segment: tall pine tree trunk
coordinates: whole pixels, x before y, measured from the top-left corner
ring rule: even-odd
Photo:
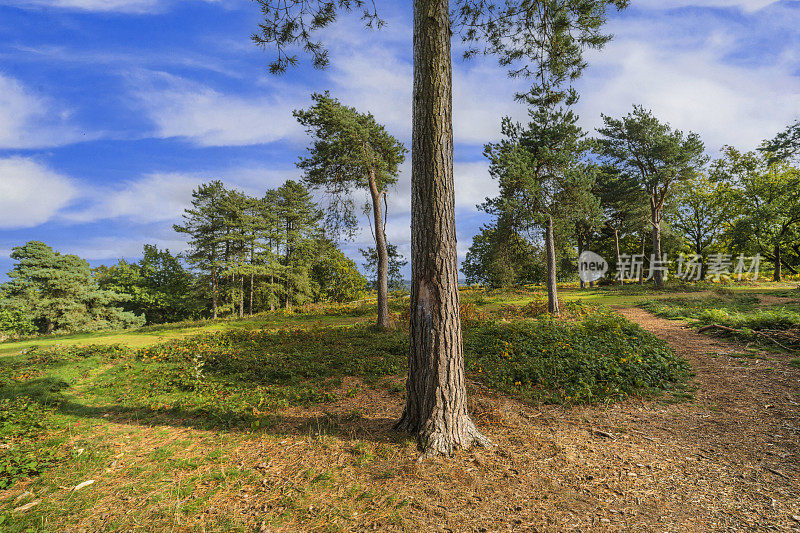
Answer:
[[[652,241],[652,254],[650,267],[653,272],[653,278],[656,286],[659,288],[663,287],[664,280],[663,277],[663,272],[659,269],[655,269],[656,263],[661,266],[662,255],[661,254],[661,237],[660,214],[659,210],[655,207],[651,207]]]
[[[218,294],[219,290],[218,275],[215,267],[212,271],[212,297],[213,319],[217,320],[218,316]]]
[[[254,274],[252,271],[250,277],[249,301],[249,315],[252,316],[253,314],[253,308],[254,286]]]
[[[412,149],[412,187],[411,216],[412,280],[409,364],[406,407],[397,428],[416,436],[420,450],[427,456],[445,454],[476,444],[488,445],[488,441],[477,429],[467,413],[466,393],[459,307],[458,278],[454,203],[452,108],[452,71],[450,49],[449,0],[414,0],[414,71]]]
[[[617,228],[613,228],[614,234],[615,250],[617,270],[619,273],[619,266],[621,262],[620,246],[619,231]],[[620,275],[620,284],[624,286],[624,275]]]
[[[782,281],[782,263],[781,248],[780,243],[775,243],[774,248],[774,266],[773,279],[776,283]]]
[[[384,230],[384,215],[381,209],[381,194],[378,188],[375,176],[374,169],[372,169],[369,178],[369,187],[372,200],[375,229],[377,261],[377,308],[378,306],[377,326],[381,328],[385,328],[389,325],[388,302],[388,252],[386,238]]]
[[[244,318],[244,275],[240,275],[239,298],[239,318]]]
[[[549,216],[545,235],[547,262],[547,282],[548,304],[548,311],[555,316],[560,316],[560,311],[557,290],[557,271],[554,236],[553,217]]]
[[[580,257],[584,250],[583,241],[583,237],[579,231],[577,239],[578,251],[579,260],[580,262]],[[581,277],[579,280],[580,289],[586,289],[586,283]],[[580,274],[580,263],[579,266],[578,264]]]

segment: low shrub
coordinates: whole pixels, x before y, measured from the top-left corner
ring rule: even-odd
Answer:
[[[528,401],[542,403],[583,403],[617,400],[633,394],[646,394],[675,387],[685,379],[689,370],[688,363],[674,354],[668,344],[612,311],[600,309],[591,311],[583,320],[571,321],[553,319],[546,315],[540,320],[505,324],[488,324],[465,332],[465,349],[467,368],[483,384]]]
[[[19,481],[39,474],[56,463],[56,451],[41,446],[40,436],[45,430],[51,412],[29,397],[18,397],[12,399],[4,398],[0,400],[0,490],[5,490]]]

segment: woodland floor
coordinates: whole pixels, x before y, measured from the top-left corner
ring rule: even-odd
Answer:
[[[471,408],[475,420],[498,447],[461,453],[455,457],[418,463],[414,444],[390,430],[402,407],[397,394],[346,380],[349,399],[312,409],[292,408],[283,413],[280,424],[264,435],[211,431],[173,425],[139,425],[130,421],[105,419],[95,430],[109,451],[104,466],[80,474],[96,480],[93,497],[71,511],[68,490],[36,495],[43,500],[63,499],[63,506],[43,520],[43,531],[103,531],[111,526],[128,531],[217,531],[223,529],[251,531],[659,531],[800,531],[800,370],[791,366],[787,355],[756,351],[735,343],[697,333],[678,322],[654,317],[642,309],[626,307],[617,310],[668,342],[692,363],[691,399],[631,400],[607,406],[529,407],[471,384]],[[154,475],[144,484],[132,476],[159,459],[159,450],[172,449],[173,459],[197,462],[192,468]],[[187,516],[180,508],[201,496],[203,512]],[[0,495],[2,500],[26,490],[24,485]],[[74,447],[83,446],[85,437],[75,438]]]

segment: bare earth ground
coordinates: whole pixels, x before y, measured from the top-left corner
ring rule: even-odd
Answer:
[[[692,363],[695,371],[693,401],[635,400],[609,406],[532,408],[471,385],[473,416],[498,448],[460,453],[457,457],[417,463],[414,445],[391,431],[391,422],[399,417],[402,401],[398,393],[346,381],[347,399],[315,410],[296,409],[285,412],[278,426],[263,435],[222,434],[190,428],[137,426],[129,421],[108,422],[106,440],[115,452],[105,471],[93,473],[99,497],[77,517],[54,517],[50,526],[59,531],[102,531],[108,523],[125,523],[124,530],[156,531],[149,522],[155,490],[167,501],[184,499],[151,516],[164,524],[164,514],[174,513],[169,531],[212,530],[223,517],[257,531],[349,530],[354,531],[800,531],[800,371],[790,366],[785,356],[765,352],[762,359],[742,357],[746,347],[695,333],[676,322],[657,318],[640,309],[630,308],[619,311],[670,343]],[[202,484],[184,495],[180,475],[154,480],[157,486],[125,486],[126,472],[153,462],[152,452],[166,441],[187,442],[182,455],[189,458],[225,443],[227,454],[209,469],[237,468],[254,474],[208,496],[199,516],[183,516],[177,508],[203,492]]]

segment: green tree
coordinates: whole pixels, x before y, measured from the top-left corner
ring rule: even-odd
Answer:
[[[514,76],[528,76],[576,48],[600,47],[610,38],[600,33],[608,4],[623,8],[628,0],[452,0],[413,0],[414,85],[412,99],[412,192],[411,197],[412,279],[409,362],[405,411],[396,427],[417,437],[419,448],[426,454],[450,454],[455,448],[467,448],[475,443],[489,444],[468,417],[459,313],[458,271],[454,207],[451,37],[457,33],[468,45],[466,57],[482,52],[496,55]],[[370,10],[364,0],[256,0],[264,18],[252,38],[258,46],[275,48],[277,55],[269,69],[278,74],[298,60],[286,50],[298,45],[310,55],[315,68],[324,68],[328,63],[327,49],[316,38],[317,33],[333,23],[340,12],[360,11],[368,27],[383,25],[373,2]]]
[[[4,340],[4,337],[14,336],[12,337],[33,335],[37,330],[32,318],[25,310],[18,308],[13,308],[13,303],[5,301],[0,293],[0,340]]]
[[[506,119],[503,124],[504,138],[498,143],[487,145],[485,152],[490,161],[490,174],[499,182],[499,196],[483,203],[484,210],[498,217],[498,228],[527,234],[535,228],[543,229],[547,270],[548,310],[555,315],[560,314],[557,293],[557,251],[556,232],[565,233],[567,227],[573,227],[576,221],[596,220],[600,212],[599,203],[591,192],[594,181],[594,168],[579,161],[588,148],[582,140],[583,132],[577,124],[577,115],[568,110],[542,105],[530,110],[531,121],[526,129]]]
[[[280,210],[280,195],[278,190],[272,189],[267,191],[259,206],[261,223],[258,248],[261,262],[264,268],[264,274],[268,281],[268,289],[267,298],[270,309],[273,312],[280,301],[280,293],[281,281],[285,270],[281,261],[281,245],[284,226],[281,221]]]
[[[759,150],[767,155],[768,163],[775,163],[785,161],[789,161],[800,154],[800,119],[788,127],[774,138],[763,143]]]
[[[636,179],[614,167],[608,166],[602,166],[599,170],[593,191],[595,195],[599,198],[605,221],[605,229],[609,233],[613,243],[613,249],[617,271],[621,262],[621,254],[624,247],[624,240],[640,240],[637,236],[643,228],[649,226],[649,212],[646,193],[640,188]],[[625,280],[620,280],[623,285]]]
[[[468,283],[479,283],[494,288],[536,283],[543,281],[546,276],[544,268],[542,267],[544,255],[541,250],[517,232],[498,229],[496,225],[487,225],[482,227],[480,233],[473,237],[473,241],[462,264],[462,270]]]
[[[88,331],[139,326],[144,323],[144,317],[137,316],[111,304],[125,298],[114,292],[100,289],[88,262],[74,255],[62,255],[40,241],[31,241],[20,247],[13,248],[11,258],[17,262],[8,274],[10,281],[3,285],[2,291],[9,309],[21,311],[32,319],[42,333]]]
[[[729,233],[730,239],[741,247],[751,244],[755,250],[774,264],[774,281],[781,281],[783,266],[794,272],[795,268],[784,259],[784,250],[795,242],[796,231],[800,223],[800,169],[791,166],[785,161],[771,162],[768,154],[753,152],[742,153],[731,147],[725,147],[721,158],[713,163],[711,173],[712,178],[729,186],[729,200],[737,206],[738,218],[734,220]]]
[[[190,238],[189,243],[190,249],[186,256],[190,264],[201,273],[202,278],[210,285],[211,293],[212,318],[218,318],[220,287],[220,273],[228,259],[224,253],[225,248],[224,244],[226,233],[224,214],[222,206],[227,192],[221,181],[216,180],[209,183],[200,185],[192,194],[192,207],[184,210],[184,224],[172,226],[176,232],[189,234]]]
[[[661,122],[649,111],[640,106],[634,106],[633,111],[621,119],[617,119],[603,115],[604,127],[597,129],[600,136],[596,141],[597,151],[607,164],[615,166],[628,175],[636,178],[639,185],[649,196],[652,233],[652,257],[655,262],[662,262],[662,243],[661,236],[663,212],[665,203],[675,191],[677,185],[694,179],[705,162],[704,145],[696,133],[685,134]],[[654,280],[657,286],[663,286],[663,276],[661,270],[655,270]]]
[[[327,239],[320,239],[317,245],[318,251],[318,258],[312,267],[312,279],[319,287],[320,299],[325,301],[342,302],[349,302],[359,299],[364,293],[367,283],[366,278],[359,272],[355,262],[349,258],[331,241]]]
[[[699,175],[696,179],[683,183],[676,193],[674,200],[675,205],[672,226],[682,235],[689,245],[693,253],[701,257],[708,255],[713,245],[717,243],[727,227],[729,222],[735,218],[733,203],[729,201],[729,195],[723,183],[710,180],[706,175]],[[701,280],[706,278],[705,262],[701,271]]]
[[[408,263],[402,255],[397,250],[396,245],[391,244],[387,244],[387,274],[386,272],[388,290],[399,290],[405,287],[402,270]],[[379,256],[375,248],[370,247],[359,250],[365,260],[363,266],[367,272],[369,272],[372,285],[377,287],[380,284],[379,277],[380,268],[379,263]]]
[[[310,268],[314,259],[314,241],[319,235],[319,225],[322,215],[309,192],[304,185],[293,180],[289,180],[277,190],[277,209],[282,230],[283,262],[284,306],[289,310],[297,303],[303,303],[313,298],[313,287],[311,283]]]
[[[378,327],[387,327],[389,318],[388,301],[389,279],[389,261],[385,228],[387,214],[385,210],[387,189],[396,182],[399,169],[405,158],[406,149],[378,123],[371,114],[364,114],[342,104],[327,93],[311,95],[314,104],[309,110],[293,112],[295,116],[313,138],[313,144],[308,155],[298,163],[298,167],[304,170],[304,180],[310,187],[324,189],[331,198],[328,209],[328,226],[334,229],[337,235],[342,228],[351,235],[357,226],[354,210],[353,189],[368,190],[371,200],[377,256]]]
[[[166,250],[159,250],[157,246],[148,244],[144,246],[142,259],[137,263],[131,264],[123,260],[111,267],[103,267],[96,269],[96,275],[100,288],[127,295],[131,298],[120,305],[124,310],[145,316],[148,324],[157,324],[181,321],[198,316],[202,311],[202,306],[198,301],[198,296],[194,291],[194,280],[192,275],[186,271],[179,258]]]

